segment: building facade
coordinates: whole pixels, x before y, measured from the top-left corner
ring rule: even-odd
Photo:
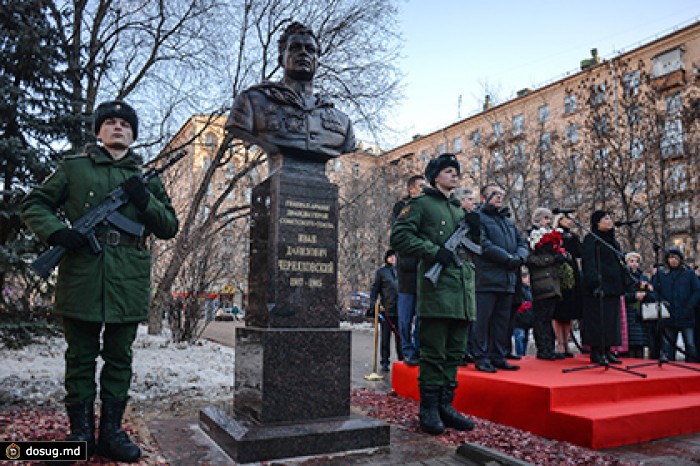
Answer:
[[[514,218],[521,227],[528,228],[530,213],[538,206],[576,208],[580,219],[587,228],[589,213],[598,208],[610,210],[617,220],[640,220],[631,227],[621,227],[618,232],[625,248],[641,250],[650,266],[653,258],[653,240],[666,247],[679,246],[691,262],[698,263],[698,216],[700,212],[696,196],[699,186],[698,118],[700,111],[698,84],[700,77],[700,23],[696,23],[608,60],[593,59],[581,61],[583,70],[538,89],[522,89],[516,98],[496,106],[486,103],[482,112],[384,153],[384,162],[398,166],[399,179],[423,170],[429,159],[443,152],[454,152],[462,164],[464,185],[478,189],[487,182],[495,182],[505,188]]]

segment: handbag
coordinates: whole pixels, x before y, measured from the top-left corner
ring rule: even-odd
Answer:
[[[658,316],[657,303],[661,308],[661,315],[662,319],[670,318],[670,314],[666,303],[662,301],[658,303],[654,302],[650,303],[642,303],[641,306],[642,319],[646,321],[647,320],[657,320]]]

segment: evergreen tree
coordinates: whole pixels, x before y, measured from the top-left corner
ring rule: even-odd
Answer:
[[[29,188],[42,181],[54,168],[64,146],[66,121],[68,117],[69,100],[65,83],[66,62],[61,47],[56,38],[60,37],[50,15],[48,2],[44,0],[0,0],[0,181],[2,188],[0,205],[0,312],[28,310],[29,298],[41,284],[28,272],[27,258],[41,248],[19,219],[19,203]]]

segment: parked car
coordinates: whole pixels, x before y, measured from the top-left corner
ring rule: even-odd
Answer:
[[[237,308],[219,308],[216,312],[215,317],[215,321],[231,321],[240,319],[240,315]]]
[[[350,299],[349,310],[350,314],[354,314],[358,315],[365,316],[369,308],[370,302],[370,295],[368,292],[360,291],[356,291],[351,294]]]

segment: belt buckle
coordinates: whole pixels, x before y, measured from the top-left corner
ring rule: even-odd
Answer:
[[[113,230],[109,230],[106,232],[105,239],[105,243],[111,246],[116,246],[120,244],[120,239],[121,235],[119,231]]]

